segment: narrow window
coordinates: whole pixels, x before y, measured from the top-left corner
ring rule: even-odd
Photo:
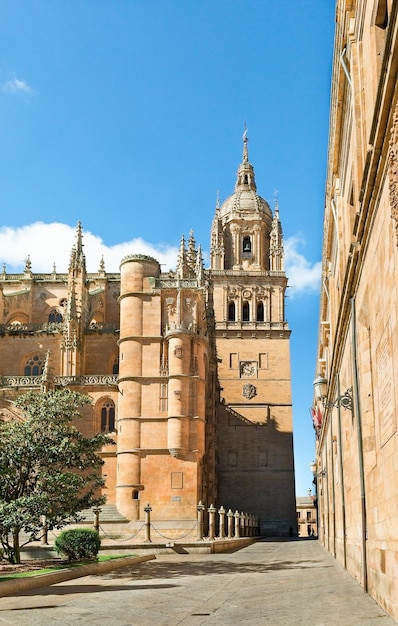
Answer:
[[[264,306],[263,302],[258,302],[257,307],[257,317],[256,315],[257,321],[262,322],[264,321]]]
[[[168,385],[165,383],[161,383],[160,386],[160,411],[167,411],[168,409]]]
[[[243,301],[242,312],[242,321],[250,321],[250,307],[249,302],[245,301],[244,303]]]
[[[113,402],[109,401],[103,405],[101,409],[101,432],[115,432],[115,407]]]
[[[234,302],[230,302],[228,305],[228,321],[235,321],[236,318],[235,313],[235,304]]]
[[[115,357],[112,368],[112,373],[114,374],[118,374],[119,372],[119,356]]]

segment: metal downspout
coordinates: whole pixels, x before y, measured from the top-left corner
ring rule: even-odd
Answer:
[[[346,518],[345,501],[344,478],[343,460],[342,439],[341,412],[341,408],[338,404],[338,428],[339,448],[338,452],[340,481],[341,489],[342,521],[343,543],[343,566],[346,570],[347,565],[346,558]],[[338,397],[341,397],[340,380],[339,373],[337,376],[337,389]]]
[[[352,344],[353,366],[353,406],[355,410],[353,414],[354,420],[356,417],[357,431],[358,454],[359,468],[360,488],[361,510],[361,527],[362,531],[361,535],[362,557],[362,584],[364,592],[368,592],[367,567],[367,550],[366,546],[367,536],[366,503],[364,470],[363,451],[362,432],[361,415],[359,397],[359,386],[358,381],[357,358],[356,327],[356,317],[355,298],[351,297]]]

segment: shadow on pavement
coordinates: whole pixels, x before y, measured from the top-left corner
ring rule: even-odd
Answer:
[[[266,574],[270,572],[281,570],[290,570],[308,568],[325,568],[334,567],[331,565],[325,565],[321,560],[311,560],[309,559],[301,562],[293,561],[279,561],[263,563],[255,563],[251,562],[243,563],[235,563],[228,561],[189,561],[185,562],[180,560],[174,564],[170,561],[164,562],[157,560],[140,564],[134,567],[128,567],[115,571],[102,574],[99,578],[107,580],[130,577],[133,579],[149,579],[154,578],[167,579],[184,576],[204,576],[218,574],[222,575],[249,574]]]

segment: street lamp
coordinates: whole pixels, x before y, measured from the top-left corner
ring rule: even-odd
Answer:
[[[348,388],[345,392],[337,397],[333,402],[327,401],[327,395],[328,383],[327,379],[319,375],[313,382],[314,390],[314,394],[316,399],[321,401],[325,408],[342,407],[347,410],[353,413],[353,404],[352,387]]]

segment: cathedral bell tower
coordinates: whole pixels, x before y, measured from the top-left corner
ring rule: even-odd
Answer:
[[[249,161],[247,130],[243,136],[243,156],[237,172],[235,191],[221,205],[217,202],[211,233],[211,274],[213,287],[216,341],[221,401],[217,412],[218,448],[219,452],[218,485],[219,502],[230,502],[232,507],[253,511],[260,519],[263,534],[288,534],[290,527],[295,527],[294,470],[292,444],[292,417],[289,340],[290,332],[285,316],[285,296],[287,280],[284,270],[283,238],[278,206],[272,211],[269,205],[257,192],[254,169]]]

